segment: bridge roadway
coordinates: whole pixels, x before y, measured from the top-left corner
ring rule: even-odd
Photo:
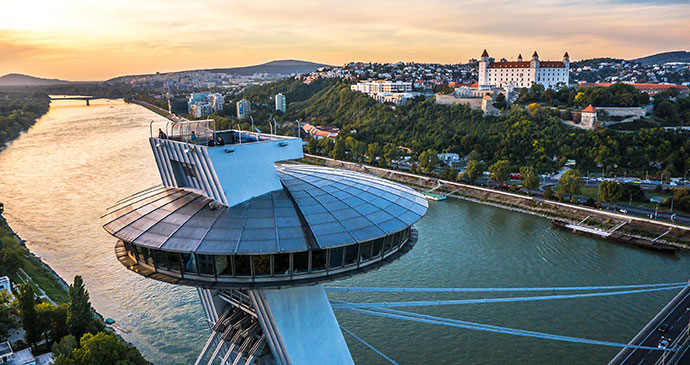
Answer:
[[[668,340],[672,344],[668,347],[678,350],[674,352],[669,351],[626,348],[620,351],[611,361],[608,365],[669,364],[690,364],[690,312],[690,283],[662,309],[628,344],[632,345],[658,347],[662,337]],[[662,332],[658,329],[663,325],[667,328]]]

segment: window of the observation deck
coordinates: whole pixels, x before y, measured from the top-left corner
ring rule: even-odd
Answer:
[[[183,272],[186,273],[196,274],[198,272],[197,269],[196,260],[194,255],[189,253],[181,253],[180,255],[182,260],[182,264]]]
[[[214,255],[215,267],[218,276],[233,276],[231,264],[231,260],[228,256],[222,255]]]
[[[327,258],[327,250],[317,250],[312,252],[312,266],[311,270],[312,272],[319,271],[324,271],[326,270]]]
[[[278,276],[283,275],[290,275],[290,254],[274,254],[274,275]]]
[[[386,253],[390,251],[394,246],[393,242],[393,238],[390,236],[385,236],[383,239],[383,249]]]
[[[270,255],[255,255],[252,256],[254,271],[254,276],[271,276],[271,259]]]
[[[146,264],[150,265],[154,265],[152,254],[150,249],[145,247],[139,247],[140,252],[143,257],[142,258],[143,262]]]
[[[373,241],[372,246],[372,257],[375,258],[381,256],[383,249],[382,250],[383,244],[383,238],[378,238]]]
[[[158,250],[152,249],[151,252],[154,263],[154,265],[158,268],[166,268],[166,270],[168,266],[167,259],[165,252]]]
[[[309,252],[297,252],[293,254],[293,273],[303,273],[308,272],[309,266]]]
[[[345,248],[343,247],[338,247],[330,250],[329,267],[331,269],[337,268],[342,266],[343,264],[343,259]]]
[[[210,255],[199,254],[195,254],[199,270],[199,274],[214,276],[214,270],[213,263],[214,257]]]
[[[345,250],[344,263],[345,266],[356,264],[358,260],[357,261],[358,257],[359,245],[357,244],[351,244],[353,245],[346,246]]]
[[[166,255],[168,263],[168,269],[172,271],[176,271],[179,272],[181,267],[180,263],[180,259],[178,253],[172,252],[166,252]]]
[[[246,255],[234,255],[235,268],[235,272],[237,277],[242,276],[247,277],[251,276],[251,265],[250,256]]]
[[[360,254],[361,260],[362,262],[371,258],[372,241],[368,241],[361,244]]]

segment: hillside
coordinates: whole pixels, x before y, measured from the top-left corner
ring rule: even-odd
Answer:
[[[240,75],[241,76],[250,76],[259,73],[265,73],[277,75],[287,75],[312,72],[321,67],[331,67],[328,65],[306,61],[294,60],[277,60],[257,65],[227,68],[199,69],[170,72],[161,74],[168,75],[172,75],[182,73],[206,71]],[[127,78],[135,75],[125,75],[105,81],[110,82],[117,81],[122,78]],[[139,76],[150,76],[151,74],[145,75],[136,75]]]
[[[643,64],[661,64],[669,62],[690,62],[690,52],[686,51],[673,51],[669,52],[665,52],[639,58],[633,60],[631,61],[639,62]]]
[[[51,85],[68,84],[69,81],[60,80],[56,79],[48,79],[35,77],[21,74],[12,73],[0,77],[0,86],[28,86]]]

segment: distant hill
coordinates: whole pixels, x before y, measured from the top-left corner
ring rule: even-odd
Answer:
[[[71,82],[57,79],[48,79],[35,77],[21,74],[12,73],[0,77],[0,86],[29,86],[52,85],[68,84]]]
[[[257,65],[227,68],[199,69],[160,73],[167,75],[172,75],[181,73],[205,71],[232,74],[236,74],[242,76],[250,76],[259,73],[263,73],[279,75],[286,75],[312,72],[321,67],[330,67],[330,65],[298,60],[277,60]],[[118,79],[134,76],[132,75],[115,77],[106,82],[118,81]],[[146,75],[137,75],[140,76],[150,76],[151,74]]]
[[[690,62],[690,52],[686,51],[673,51],[669,52],[665,52],[639,58],[633,60],[631,61],[639,62],[643,64],[661,64],[669,62]]]

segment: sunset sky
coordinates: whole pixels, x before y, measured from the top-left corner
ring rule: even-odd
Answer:
[[[120,75],[204,68],[250,65],[280,59],[298,59],[337,65],[350,61],[404,61],[458,63],[480,55],[485,47],[493,57],[515,58],[518,53],[530,55],[536,49],[542,59],[559,59],[566,50],[574,60],[604,56],[633,58],[665,51],[690,49],[690,6],[687,1],[606,1],[552,0],[530,1],[478,0],[315,1],[299,0],[283,1],[271,0],[233,1],[220,0],[182,1],[123,0],[101,1],[97,0],[27,1],[0,0],[0,74],[21,73],[42,77],[76,80],[103,80]]]

